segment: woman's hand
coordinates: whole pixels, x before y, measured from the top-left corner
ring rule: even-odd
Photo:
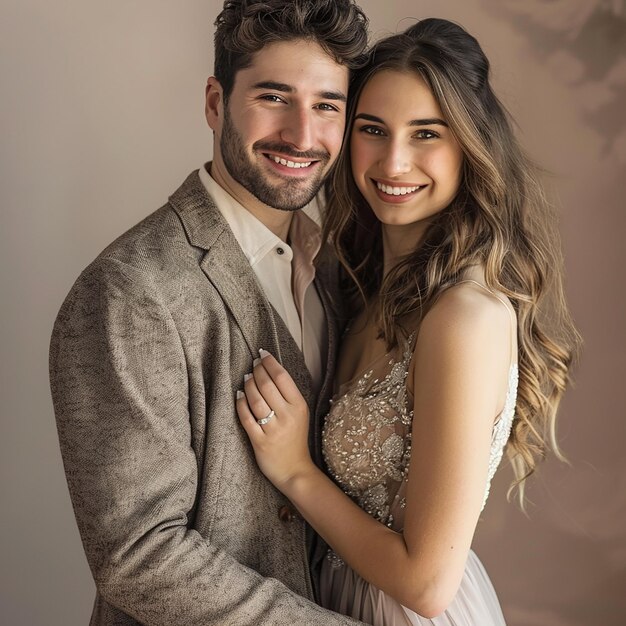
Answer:
[[[290,375],[270,353],[260,350],[261,359],[256,361],[252,375],[245,376],[244,391],[237,393],[237,410],[240,420],[250,439],[254,449],[256,459],[262,472],[278,489],[284,492],[293,478],[306,474],[317,469],[311,459],[308,444],[309,414],[307,404]]]

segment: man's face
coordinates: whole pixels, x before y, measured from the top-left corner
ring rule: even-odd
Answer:
[[[225,106],[222,99],[221,114],[209,122],[215,133],[215,149],[212,176],[245,206],[255,201],[274,208],[291,211],[303,208],[315,195],[340,151],[345,123],[345,106],[348,87],[348,69],[332,59],[317,43],[305,40],[271,43],[256,54],[252,65],[238,72],[232,92]],[[207,91],[207,111],[209,111],[210,90]]]

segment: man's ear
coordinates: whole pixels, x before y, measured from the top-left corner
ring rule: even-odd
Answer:
[[[208,124],[213,131],[217,130],[223,119],[223,90],[221,85],[215,76],[208,77],[205,93],[205,113]]]

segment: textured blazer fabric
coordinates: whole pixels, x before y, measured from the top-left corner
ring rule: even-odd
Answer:
[[[319,424],[331,392],[337,337],[333,300],[333,264],[321,261],[316,283],[329,323],[328,367],[320,398],[312,398],[310,378],[302,355],[282,321],[266,299],[247,260],[223,218],[194,171],[164,206],[115,241],[81,274],[63,304],[54,327],[50,353],[51,385],[63,460],[80,533],[98,591],[91,624],[211,625],[216,624],[348,624],[354,621],[324,610],[313,603],[314,592],[309,567],[312,534],[299,516],[279,514],[289,502],[261,475],[235,411],[235,396],[261,347],[274,353],[289,371],[309,402],[312,417],[310,441],[316,460],[320,463]]]

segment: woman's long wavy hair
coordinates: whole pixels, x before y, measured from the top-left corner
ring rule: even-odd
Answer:
[[[383,39],[372,48],[367,65],[356,74],[351,89],[346,146],[349,142],[356,106],[364,86],[375,74],[384,70],[407,72],[421,77],[431,89],[447,123],[462,148],[464,159],[461,187],[450,205],[430,219],[426,232],[413,251],[383,277],[383,263],[381,226],[354,182],[349,149],[344,150],[326,187],[328,205],[324,229],[347,273],[355,314],[362,305],[373,307],[381,335],[391,350],[408,331],[407,323],[422,319],[442,291],[460,280],[471,266],[483,266],[487,287],[506,294],[516,310],[518,323],[519,381],[516,415],[507,448],[514,470],[520,505],[524,507],[524,482],[550,448],[562,459],[555,433],[556,410],[569,380],[569,371],[579,340],[564,298],[559,240],[553,227],[554,214],[543,193],[536,169],[518,145],[506,112],[489,85],[489,62],[477,41],[460,26],[442,19],[421,20],[402,33]]]

